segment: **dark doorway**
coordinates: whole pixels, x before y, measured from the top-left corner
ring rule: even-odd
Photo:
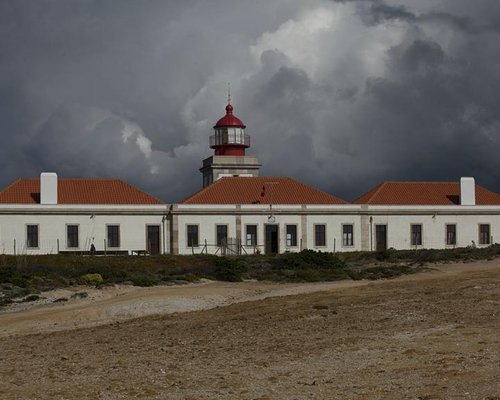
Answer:
[[[377,225],[375,226],[376,230],[376,250],[379,251],[383,251],[387,249],[387,225]]]
[[[147,249],[148,253],[153,255],[161,253],[160,252],[160,226],[158,225],[148,225],[147,228],[147,236],[146,241]]]
[[[278,253],[279,251],[279,244],[278,225],[265,225],[265,253],[267,254],[274,253]]]

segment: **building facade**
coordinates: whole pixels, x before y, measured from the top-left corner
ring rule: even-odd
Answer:
[[[159,200],[120,180],[91,179],[59,179],[55,173],[42,173],[40,179],[23,179],[15,182],[0,193],[0,253],[5,254],[51,254],[69,252],[75,253],[90,252],[91,248],[98,254],[156,254],[168,252],[169,225],[167,217],[168,206]]]
[[[0,254],[38,254],[94,251],[98,254],[243,254],[296,252],[307,249],[329,252],[364,251],[381,251],[389,248],[400,249],[450,248],[472,246],[482,247],[500,242],[500,195],[475,184],[474,178],[461,178],[459,182],[384,182],[351,203],[288,177],[273,177],[259,176],[260,165],[256,157],[246,155],[246,149],[250,147],[250,137],[246,135],[244,123],[233,114],[233,106],[228,103],[225,116],[216,123],[209,144],[215,153],[202,162],[203,189],[177,204],[169,205],[120,180],[90,179],[59,179],[55,173],[42,173],[40,179],[21,179],[0,192]]]

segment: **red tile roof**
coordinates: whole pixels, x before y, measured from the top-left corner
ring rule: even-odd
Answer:
[[[339,198],[287,177],[224,177],[182,201],[183,204],[260,204],[346,204],[347,202]]]
[[[164,204],[163,202],[127,183],[121,180],[115,179],[58,179],[58,204],[104,204],[109,205],[113,204],[128,205],[154,205]],[[40,204],[40,179],[21,179],[16,181],[1,192],[0,193],[0,203],[7,204]]]
[[[460,205],[460,183],[456,182],[384,182],[357,199],[352,203],[359,204],[388,205]],[[500,195],[490,191],[476,184],[475,189],[477,205],[500,205]]]

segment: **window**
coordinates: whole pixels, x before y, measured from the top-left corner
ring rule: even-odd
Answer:
[[[326,225],[322,224],[314,226],[315,230],[315,246],[326,246]]]
[[[225,246],[227,243],[227,225],[216,225],[216,245],[219,246]]]
[[[351,224],[346,224],[342,226],[342,245],[345,246],[352,246],[354,245],[353,236],[353,225]]]
[[[39,246],[39,226],[37,225],[27,225],[27,240],[26,244],[28,248],[38,248]]]
[[[117,248],[120,247],[120,226],[118,225],[107,225],[107,246],[111,248],[113,247]]]
[[[246,228],[246,240],[245,242],[246,246],[256,246],[257,244],[257,225],[247,225]]]
[[[293,246],[297,246],[297,225],[286,225],[286,245],[291,247]]]
[[[411,245],[414,246],[421,246],[422,244],[422,225],[420,224],[412,224],[411,227]]]
[[[190,247],[198,247],[199,245],[199,236],[198,225],[187,225],[187,246]]]
[[[456,225],[454,224],[447,224],[446,227],[446,245],[456,245]]]
[[[79,226],[77,225],[67,225],[67,247],[70,248],[78,248],[79,246]]]
[[[490,225],[488,224],[480,224],[479,227],[479,244],[482,245],[489,245],[490,243]]]

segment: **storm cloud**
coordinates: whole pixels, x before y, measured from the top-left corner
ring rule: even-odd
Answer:
[[[253,144],[247,153],[257,155],[263,165],[262,174],[291,176],[346,199],[353,199],[383,180],[456,180],[461,176],[473,176],[483,185],[500,193],[500,24],[500,3],[496,0],[310,0],[239,1],[229,0],[140,1],[85,0],[30,0],[0,2],[0,187],[22,177],[35,177],[42,171],[55,171],[62,177],[112,177],[124,179],[169,202],[178,201],[201,187],[200,161],[212,153],[207,144],[213,125],[224,113],[227,85],[230,81],[235,114],[245,122]]]

